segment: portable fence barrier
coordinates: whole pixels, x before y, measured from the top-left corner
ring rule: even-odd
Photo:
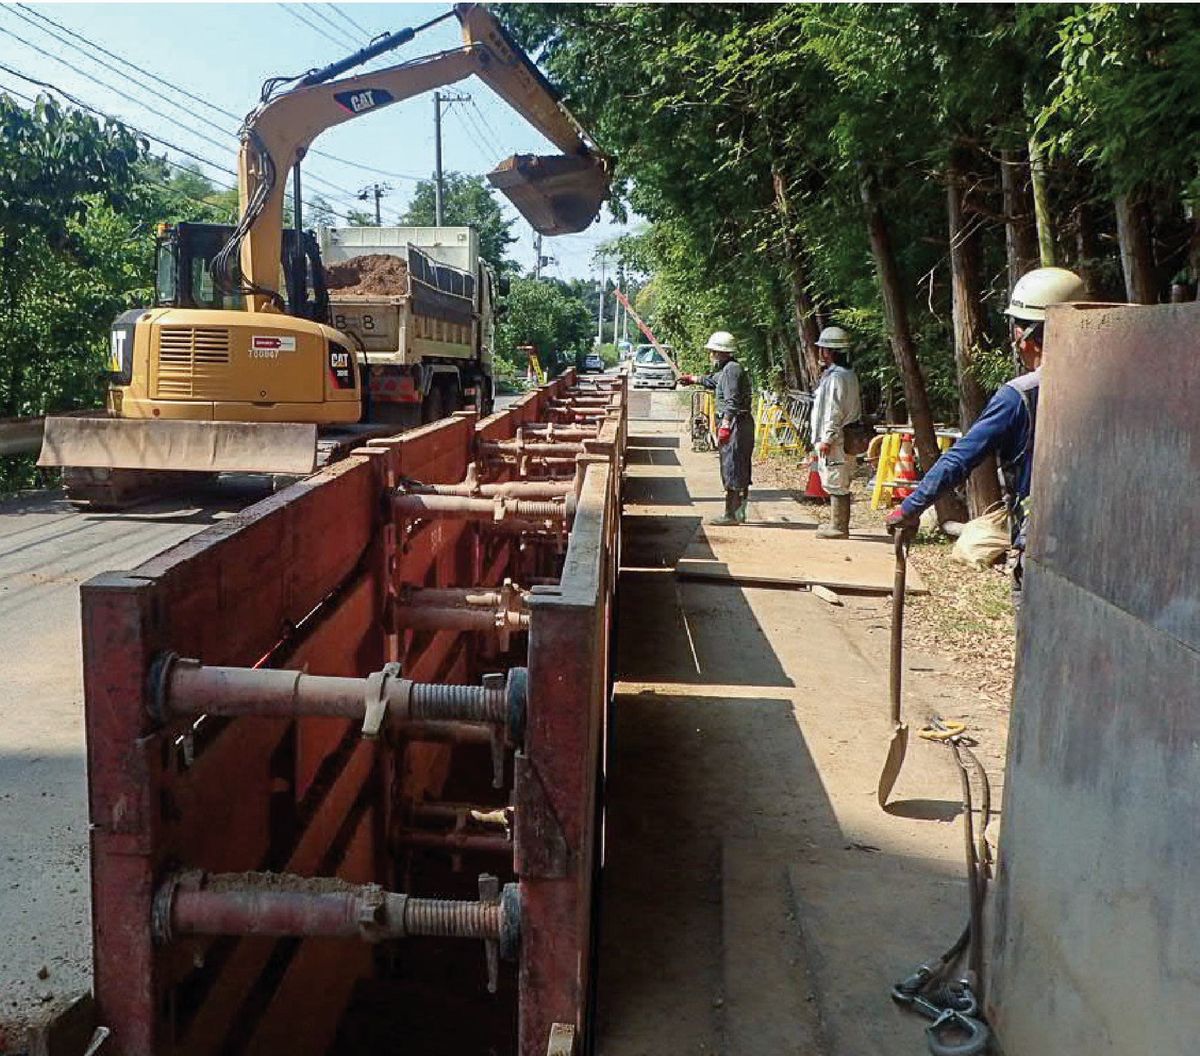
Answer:
[[[905,439],[909,439],[909,454],[912,450],[912,425],[890,425],[877,428],[877,435],[872,441],[866,457],[869,462],[876,462],[877,466],[872,488],[871,509],[880,509],[892,504],[905,496],[901,493],[913,488],[916,482],[915,474],[910,476],[902,467],[902,451]],[[960,430],[936,429],[939,451],[947,451],[961,435]]]

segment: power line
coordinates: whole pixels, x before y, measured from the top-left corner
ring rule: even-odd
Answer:
[[[241,116],[225,109],[166,80],[160,76],[113,52],[23,3],[14,5],[24,10],[41,20],[54,26],[68,35],[115,60],[138,71],[163,86],[180,94],[193,101],[234,120],[241,121]]]
[[[470,128],[464,118],[461,111],[457,111],[456,114],[459,120],[460,126],[470,139],[481,152],[485,158],[491,155],[490,149],[482,142],[477,133]]]
[[[144,181],[151,186],[163,191],[177,195],[195,204],[210,208],[214,208],[213,203],[197,197],[177,188],[143,176]],[[37,99],[8,86],[0,83],[0,92],[19,99],[32,106],[36,105]],[[163,158],[162,162],[169,167],[184,172],[190,171],[184,167],[172,162],[168,159]]]
[[[353,35],[347,33],[341,26],[313,4],[301,4],[306,13],[320,19],[331,28],[333,32],[339,35],[339,43],[345,43],[354,50],[358,50],[362,45],[356,42]]]
[[[285,11],[292,17],[316,33],[327,43],[329,42],[329,33],[318,24],[310,20],[308,16],[298,10],[306,5],[278,2],[275,4]],[[345,46],[343,41],[338,41],[338,45]]]
[[[99,78],[92,75],[91,80],[122,98],[175,125],[179,124],[175,118],[163,112]],[[45,51],[10,29],[0,26],[0,32],[15,39],[30,49],[57,62],[73,72],[77,69],[67,60],[56,55]],[[204,133],[191,129],[185,129],[191,134],[202,140],[223,150],[233,149],[230,143],[218,141]]]
[[[369,40],[373,38],[373,34],[342,9],[338,4],[326,2],[324,6],[328,7],[336,14]]]
[[[87,103],[53,83],[32,77],[1,62],[0,69],[26,82],[56,93],[78,107],[106,120],[122,125],[146,139],[179,153],[200,164],[208,166],[236,179],[237,175],[236,171],[220,163],[210,159],[114,116]],[[343,219],[348,218],[332,209],[331,212]],[[310,200],[303,203],[310,208],[315,208]]]
[[[90,48],[136,71],[159,85],[234,121],[242,122],[243,117],[167,80],[154,72],[116,53],[37,10],[22,3],[16,3],[16,7],[59,30]],[[342,165],[401,180],[419,181],[422,177],[377,168],[337,156],[328,152],[313,148],[308,153]],[[160,95],[163,101],[178,106],[171,100]],[[69,45],[85,54],[77,45]],[[42,31],[53,36],[49,31],[39,26]],[[352,193],[342,187],[343,193]],[[319,179],[314,173],[310,178]],[[141,85],[151,91],[157,90]],[[92,61],[99,61],[88,55]],[[192,115],[199,119],[200,115]]]
[[[85,51],[82,47],[35,23],[19,11],[10,11],[52,38],[81,54],[86,58],[143,89],[152,93],[165,104],[171,106],[215,130],[236,140],[236,134],[200,114],[193,113],[191,109],[160,93],[150,85]],[[236,149],[231,144],[218,142],[206,134],[109,84],[93,75],[95,82],[116,94],[212,145],[225,149]],[[340,194],[349,195],[355,193],[315,173],[310,173],[308,178]],[[43,53],[40,47],[8,29],[0,26],[0,32],[13,37],[31,49]],[[51,53],[51,58],[70,69],[76,69],[67,61]],[[140,71],[138,67],[117,57],[117,61]]]
[[[488,142],[492,143],[498,158],[504,158],[506,151],[498,145],[497,141],[492,138],[493,129],[487,120],[482,110],[474,100],[471,100],[470,106],[481,125],[483,131]]]

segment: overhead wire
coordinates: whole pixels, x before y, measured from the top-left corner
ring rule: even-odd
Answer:
[[[368,30],[359,23],[354,18],[344,11],[342,7],[335,3],[328,2],[323,5],[329,8],[336,14],[369,40],[374,38],[375,34]]]
[[[320,36],[323,40],[328,41],[329,37],[328,32],[302,14],[298,9],[306,5],[279,2],[277,1],[276,6],[282,9],[295,19]],[[344,43],[340,41],[337,43]]]
[[[146,177],[145,182],[158,189],[174,194],[195,204],[210,208],[214,208],[214,203],[207,201],[180,189]],[[0,82],[0,92],[19,99],[31,106],[36,105],[38,99]],[[169,167],[184,172],[190,171],[185,167],[172,162],[168,159],[162,158],[163,163]]]
[[[12,8],[19,8],[41,21],[50,25],[92,49],[136,71],[159,85],[234,121],[241,122],[243,117],[165,79],[152,71],[120,55],[24,3],[19,2],[9,8],[12,13],[18,13]],[[344,158],[312,147],[308,153],[342,165],[403,180],[418,181],[423,177],[382,169]],[[87,54],[76,45],[69,45],[82,54]],[[353,196],[348,189],[340,188],[344,194]],[[148,86],[142,85],[149,91],[157,91]],[[160,95],[164,102],[173,102]],[[319,179],[315,173],[310,178]],[[48,35],[54,35],[42,27]]]
[[[237,172],[231,168],[179,145],[159,135],[151,133],[129,122],[106,112],[88,103],[57,85],[28,75],[0,61],[0,69],[28,83],[58,94],[73,105],[103,119],[122,125],[146,139],[176,152],[198,163],[221,172],[225,175],[237,179]],[[330,212],[342,219],[349,219],[343,214],[339,213],[331,207]],[[309,200],[305,200],[304,204],[310,208],[320,208]]]
[[[86,58],[147,91],[154,93],[159,101],[180,111],[220,133],[231,138],[232,142],[220,142],[170,114],[165,113],[95,76],[90,75],[95,82],[122,98],[150,112],[209,144],[237,152],[237,134],[170,98],[162,95],[148,84],[87,52],[81,47],[61,37],[52,30],[37,25],[19,11],[10,9],[10,13],[22,19],[52,38],[81,54]],[[311,171],[307,178],[342,196],[353,197],[355,192]],[[0,25],[0,32],[11,36],[32,50],[43,53],[38,45]],[[66,60],[50,53],[51,58],[70,69],[76,69]],[[125,62],[118,57],[117,62]]]
[[[492,132],[494,131],[483,112],[474,99],[471,99],[469,105],[471,110],[479,122],[486,138],[489,143],[492,143],[498,157],[503,157],[506,151],[498,145],[497,141],[492,139]]]
[[[357,50],[363,45],[356,40],[355,36],[349,33],[314,4],[303,3],[298,5],[304,9],[306,13],[323,21],[326,25],[330,26],[332,31],[338,34],[340,41]]]

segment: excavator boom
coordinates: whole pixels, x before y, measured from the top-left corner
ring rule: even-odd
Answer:
[[[314,138],[328,128],[430,90],[477,75],[564,153],[560,156],[517,155],[504,161],[489,178],[540,233],[552,235],[581,231],[591,223],[609,192],[609,164],[533,63],[482,4],[459,4],[453,9],[463,28],[464,46],[367,73],[314,84],[307,83],[269,99],[249,114],[243,127],[239,171],[241,214],[240,268],[255,311],[279,310],[280,232],[287,171],[301,160]]]

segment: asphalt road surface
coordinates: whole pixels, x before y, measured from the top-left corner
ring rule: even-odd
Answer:
[[[79,601],[79,586],[97,573],[130,569],[270,493],[261,477],[226,477],[185,498],[167,499],[119,513],[90,513],[74,510],[58,492],[36,492],[0,502],[0,1052],[9,1051],[28,1021],[90,983],[90,941],[87,812]],[[505,410],[517,396],[500,396],[496,408]]]
[[[89,888],[79,600],[79,585],[98,572],[129,569],[267,494],[266,486],[251,478],[229,478],[186,500],[166,500],[118,514],[76,512],[57,492],[39,492],[0,503],[0,937],[0,1052],[20,1037],[17,1026],[71,992],[86,989],[90,979]]]

